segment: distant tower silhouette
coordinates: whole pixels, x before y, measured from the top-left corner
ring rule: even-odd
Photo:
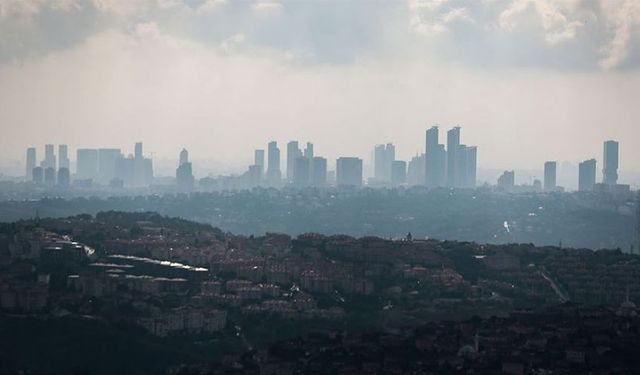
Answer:
[[[185,164],[189,162],[189,154],[187,150],[183,148],[179,155],[179,166]]]

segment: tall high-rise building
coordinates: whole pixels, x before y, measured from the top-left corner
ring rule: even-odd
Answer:
[[[391,181],[393,185],[401,185],[406,183],[407,177],[407,164],[405,161],[397,160],[392,161],[391,174]]]
[[[362,159],[355,157],[341,157],[337,159],[336,166],[336,186],[353,186],[358,187],[362,186],[363,176],[363,166]]]
[[[69,169],[65,167],[62,167],[58,169],[57,178],[57,185],[61,188],[68,188],[70,185],[70,173]]]
[[[594,186],[596,182],[596,167],[597,161],[594,159],[590,159],[584,161],[579,164],[579,191],[588,192],[593,191]]]
[[[36,166],[36,162],[37,158],[36,153],[36,149],[35,147],[31,147],[27,149],[26,154],[26,180],[29,181],[33,181],[33,170]]]
[[[313,143],[309,142],[307,142],[306,147],[304,150],[303,156],[308,159],[311,160],[314,156],[314,147]]]
[[[52,167],[47,167],[44,171],[44,184],[49,187],[53,187],[56,183],[56,170]]]
[[[44,170],[42,167],[38,166],[33,168],[32,173],[32,181],[36,184],[40,185],[44,183]]]
[[[430,152],[426,160],[427,165],[426,165],[428,176],[425,173],[427,186],[436,187],[442,187],[447,185],[447,159],[448,155],[443,144],[438,144],[436,149]]]
[[[447,186],[452,187],[457,187],[459,184],[457,180],[459,177],[457,170],[459,163],[457,157],[460,144],[460,127],[454,127],[447,132]]]
[[[295,165],[295,160],[299,157],[303,155],[299,147],[298,141],[290,141],[287,145],[287,158],[286,173],[287,173],[286,177],[289,182],[293,181]]]
[[[134,186],[139,187],[146,185],[145,172],[146,168],[145,163],[146,165],[145,159],[143,155],[143,144],[144,143],[140,142],[135,143],[134,152]]]
[[[273,141],[268,143],[268,156],[267,175],[267,179],[270,185],[276,185],[280,184],[281,180],[280,162],[280,151],[277,145],[277,141]]]
[[[379,183],[387,183],[391,182],[392,164],[395,159],[395,146],[390,143],[385,144],[375,145],[374,152],[374,180]]]
[[[143,163],[143,182],[144,186],[148,186],[152,184],[153,182],[154,177],[153,166],[153,160],[150,158],[143,158],[144,162]]]
[[[407,183],[412,186],[417,185],[425,185],[426,163],[426,154],[422,154],[415,156],[409,161],[407,169]]]
[[[259,165],[249,165],[248,169],[243,176],[246,187],[252,187],[259,186],[261,181],[262,169]]]
[[[64,168],[69,169],[70,165],[70,161],[68,155],[68,149],[67,145],[59,145],[58,148],[58,168]]]
[[[444,145],[439,144],[439,130],[438,126],[434,126],[426,131],[426,140],[424,169],[426,170],[422,173],[425,175],[424,182],[427,186],[431,187],[444,186],[446,182],[447,154]]]
[[[475,188],[477,183],[477,146],[470,146],[465,148],[466,155],[465,158],[465,162],[466,170],[464,174],[464,187],[469,188]]]
[[[118,152],[115,164],[114,177],[108,183],[113,186],[140,187],[147,187],[153,183],[154,176],[153,169],[153,159],[144,157],[143,150],[143,144],[139,142],[135,144],[134,155],[124,156]],[[109,160],[116,156],[115,149],[110,155]]]
[[[616,185],[618,180],[619,154],[619,143],[616,141],[611,140],[604,142],[603,174],[603,183],[609,185]]]
[[[499,188],[506,191],[510,191],[514,188],[515,184],[515,175],[514,171],[504,171],[504,173],[498,178],[498,182],[497,184]]]
[[[176,170],[176,183],[177,187],[180,192],[192,192],[194,185],[194,177],[192,171],[192,165],[189,161],[188,152],[185,148],[180,152],[179,159],[179,165]]]
[[[135,159],[139,159],[143,158],[143,143],[141,142],[136,142],[134,148],[134,157]]]
[[[456,174],[455,179],[455,187],[462,188],[468,187],[466,185],[467,175],[468,171],[467,166],[468,147],[466,145],[460,144],[457,148],[455,161],[456,165],[454,169]]]
[[[256,149],[254,152],[254,165],[258,166],[260,171],[260,175],[264,174],[265,160],[265,151],[262,149]]]
[[[76,175],[77,179],[82,180],[96,180],[98,176],[98,150],[94,149],[77,149],[76,154]]]
[[[426,131],[426,144],[425,151],[429,153],[429,151],[437,148],[439,144],[439,128],[436,124]]]
[[[104,148],[102,149],[98,149],[98,167],[97,180],[104,184],[109,184],[113,180],[117,178],[117,164],[119,159],[123,157],[120,149],[108,149]]]
[[[119,183],[113,186],[125,186],[129,187],[134,185],[134,177],[135,173],[134,168],[134,159],[132,155],[129,155],[129,157],[125,157],[122,154],[116,161],[114,183],[116,179]]]
[[[555,191],[557,186],[556,184],[557,170],[557,165],[556,161],[547,161],[544,165],[544,191]]]
[[[303,156],[300,156],[295,159],[294,164],[293,178],[292,183],[296,186],[301,187],[308,186],[310,181],[310,174],[311,160]]]
[[[54,145],[50,144],[46,144],[48,145],[45,145],[45,157],[43,161],[41,163],[41,167],[46,170],[46,168],[51,168],[56,169],[56,160],[54,152]]]
[[[189,162],[189,154],[187,150],[183,148],[180,153],[179,156],[179,165],[181,165]]]
[[[327,160],[322,157],[313,157],[311,161],[311,172],[310,185],[317,187],[324,187],[327,183]]]

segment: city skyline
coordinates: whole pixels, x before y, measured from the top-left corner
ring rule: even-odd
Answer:
[[[568,190],[587,191],[627,191],[635,185],[619,183],[619,142],[612,140],[603,141],[603,146],[601,178],[597,178],[596,158],[586,159],[579,163],[573,182],[565,186],[558,183],[558,161],[544,161],[542,177],[530,176],[528,182],[516,181],[516,169],[506,170],[493,181],[485,180],[478,181],[477,147],[461,144],[461,126],[455,126],[447,131],[447,146],[439,144],[439,125],[434,125],[425,131],[425,149],[432,152],[419,154],[408,160],[398,160],[395,156],[396,149],[393,143],[375,145],[368,161],[372,167],[369,173],[365,172],[366,159],[353,156],[339,156],[331,170],[326,158],[315,154],[313,143],[307,142],[303,151],[299,146],[299,141],[291,140],[287,142],[284,164],[277,141],[270,141],[267,145],[268,164],[265,170],[265,149],[254,149],[253,161],[243,173],[233,173],[239,184],[233,188],[261,186],[281,187],[288,185],[299,187],[313,186],[322,187],[329,185],[341,186],[350,185],[359,187],[365,184],[372,187],[413,186],[471,188],[486,184],[494,185],[503,190],[513,191],[517,184],[521,191],[527,191],[529,185],[534,191],[552,192]],[[68,156],[68,145],[59,145],[57,156],[54,152],[55,145],[49,144],[44,145],[44,158],[37,164],[37,147],[26,148],[23,179],[48,186],[56,185],[56,173],[61,181],[60,186],[70,186],[71,179],[82,181],[91,181],[114,187],[141,187],[154,185],[154,177],[166,178],[163,174],[154,176],[153,158],[143,156],[143,142],[136,142],[134,148],[134,153],[127,156],[119,149],[96,149],[78,148],[76,154],[75,175],[71,169],[71,160]],[[179,153],[175,177],[178,190],[189,192],[195,189],[197,179],[187,149],[183,148]],[[283,177],[282,168],[287,172]]]
[[[466,136],[483,151],[482,164],[488,168],[539,168],[539,160],[566,160],[576,163],[591,157],[604,138],[625,140],[627,146],[621,149],[621,169],[640,172],[640,129],[635,122],[640,115],[636,100],[640,95],[637,25],[640,21],[639,4],[634,1],[557,2],[548,0],[503,2],[480,1],[335,2],[322,6],[318,2],[272,1],[267,2],[183,1],[142,0],[138,2],[53,0],[46,2],[7,1],[0,4],[0,101],[0,126],[9,139],[0,152],[0,171],[14,175],[27,145],[48,143],[123,148],[133,139],[143,139],[158,158],[175,159],[175,150],[187,146],[199,160],[211,159],[222,165],[244,165],[249,160],[245,150],[259,148],[266,139],[282,140],[307,138],[320,145],[329,161],[348,153],[367,156],[372,145],[394,141],[400,160],[409,160],[425,146],[415,138],[427,123],[464,124]],[[76,28],[61,27],[70,24],[85,26]]]

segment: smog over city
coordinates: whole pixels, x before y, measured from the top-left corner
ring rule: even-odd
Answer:
[[[0,0],[0,374],[587,374],[637,374],[640,370],[640,201],[640,2],[631,0]]]

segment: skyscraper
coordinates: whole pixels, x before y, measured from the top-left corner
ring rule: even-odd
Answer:
[[[143,143],[141,142],[137,142],[136,144],[135,142],[134,153],[135,151],[134,156],[135,159],[139,159],[143,158]]]
[[[153,182],[154,177],[153,166],[153,160],[150,158],[143,158],[143,182],[144,186],[148,186],[152,184]]]
[[[307,142],[306,147],[304,150],[303,156],[308,159],[311,160],[314,156],[314,147],[313,143],[309,142]]]
[[[184,149],[180,152],[179,159],[179,165],[176,170],[176,184],[179,192],[192,192],[194,185],[194,177],[192,171],[192,165],[189,161],[188,151]]]
[[[467,166],[468,146],[461,144],[457,146],[455,164],[456,162],[455,171],[456,175],[454,181],[455,179],[455,187],[462,188],[466,188],[467,176],[468,171]]]
[[[544,165],[544,191],[556,191],[557,162],[554,161],[547,161]]]
[[[268,156],[267,175],[267,179],[270,185],[274,186],[280,184],[281,180],[280,161],[280,151],[277,146],[277,141],[273,141],[268,144]]]
[[[98,149],[98,169],[97,178],[101,183],[108,184],[117,177],[117,171],[116,167],[119,159],[123,157],[120,149],[108,149],[104,148],[102,149]]]
[[[596,167],[597,161],[594,159],[590,159],[584,161],[579,164],[579,191],[586,192],[593,191],[594,186],[596,182]]]
[[[446,172],[447,156],[444,145],[439,144],[439,130],[438,126],[434,126],[426,131],[426,140],[424,169],[426,170],[423,173],[425,177],[424,182],[427,186],[431,187],[444,186],[446,182]]]
[[[259,165],[249,165],[248,169],[243,176],[246,187],[252,187],[259,186],[261,181],[262,169]]]
[[[290,141],[287,145],[287,156],[286,173],[287,173],[286,177],[289,182],[293,181],[295,165],[295,161],[298,157],[302,156],[302,152],[300,151],[298,141]]]
[[[265,151],[262,149],[258,149],[254,151],[254,165],[258,166],[260,171],[260,175],[264,174],[265,158]]]
[[[618,178],[619,154],[619,143],[616,141],[611,140],[604,142],[603,174],[603,183],[609,185],[616,185]]]
[[[36,153],[36,149],[35,147],[31,147],[27,149],[26,154],[26,180],[29,181],[33,181],[33,170],[36,166],[36,162],[37,158]]]
[[[58,169],[57,178],[57,185],[61,188],[68,188],[70,185],[70,173],[69,169],[65,167],[62,167]]]
[[[497,184],[499,188],[506,191],[510,191],[514,188],[515,184],[515,175],[514,171],[504,171],[504,173],[498,178],[498,182]]]
[[[457,157],[460,144],[460,127],[454,127],[447,132],[447,186],[452,187],[457,187],[458,183],[457,179],[459,176],[457,172],[457,168],[459,164]]]
[[[308,186],[310,181],[310,174],[311,160],[303,156],[300,156],[295,159],[294,164],[293,178],[292,183],[296,186],[301,187]]]
[[[145,163],[145,159],[143,155],[143,146],[142,142],[136,142],[134,149],[134,186],[140,187],[145,185],[145,168],[146,170]]]
[[[407,169],[407,183],[412,186],[417,185],[425,185],[426,163],[426,155],[424,154],[414,156],[409,162]]]
[[[44,181],[45,185],[49,187],[53,187],[56,183],[56,170],[52,167],[47,167],[44,171]]]
[[[44,171],[42,167],[37,166],[33,168],[32,173],[32,181],[36,184],[40,185],[43,184],[44,180]]]
[[[439,144],[436,149],[431,155],[434,168],[433,167],[434,173],[432,176],[434,179],[431,186],[441,187],[446,186],[446,182],[448,157],[447,152],[443,144]]]
[[[187,150],[183,148],[179,155],[179,166],[189,162],[189,154]]]
[[[337,159],[336,166],[336,186],[353,186],[358,187],[362,186],[363,174],[363,166],[362,159],[355,157],[341,157]]]
[[[387,183],[391,182],[392,164],[395,159],[395,146],[391,143],[387,143],[386,145],[382,144],[375,146],[374,151],[374,180],[379,183]]]
[[[46,170],[47,168],[51,168],[56,169],[56,160],[54,152],[54,145],[50,144],[46,144],[48,145],[45,145],[45,157],[41,164],[42,168]]]
[[[431,150],[435,150],[439,144],[439,128],[436,124],[426,131],[426,145],[425,150],[427,153]]]
[[[84,180],[96,180],[98,175],[98,150],[94,149],[77,149],[76,154],[77,154],[76,161],[76,173],[77,179]]]
[[[70,161],[68,157],[68,149],[67,145],[59,145],[58,150],[58,168],[64,168],[69,169],[70,165]]]
[[[397,160],[392,161],[391,174],[391,181],[393,185],[401,185],[406,183],[407,177],[407,164],[405,161]]]
[[[327,160],[322,157],[313,157],[311,164],[311,174],[310,185],[317,187],[324,187],[327,183]]]
[[[119,182],[113,186],[133,186],[134,182],[134,159],[132,155],[129,155],[129,157],[125,157],[122,154],[116,161],[115,173],[114,182],[117,181]]]
[[[465,162],[466,170],[464,175],[465,177],[464,186],[467,188],[475,188],[477,183],[477,146],[470,146],[466,148],[466,158]]]

